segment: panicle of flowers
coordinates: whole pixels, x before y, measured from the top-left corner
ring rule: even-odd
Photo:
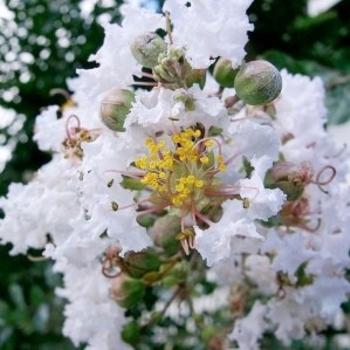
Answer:
[[[93,58],[100,65],[96,68],[78,72],[80,76],[68,82],[73,94],[62,107],[50,107],[39,115],[36,122],[35,139],[42,150],[53,152],[52,161],[39,170],[28,185],[15,184],[10,186],[7,197],[0,200],[5,216],[0,223],[1,243],[13,243],[13,254],[24,253],[30,248],[42,248],[44,256],[55,260],[55,270],[64,275],[64,287],[57,292],[68,300],[63,331],[75,344],[86,343],[89,349],[128,349],[157,344],[195,344],[201,339],[205,347],[217,346],[221,349],[237,345],[243,349],[258,349],[265,333],[273,332],[277,339],[287,344],[310,333],[317,333],[329,324],[350,291],[350,285],[346,277],[349,261],[350,242],[347,236],[350,219],[344,159],[348,154],[335,148],[325,129],[324,91],[320,80],[280,71],[266,60],[243,62],[248,30],[253,29],[245,13],[252,0],[204,1],[166,0],[161,15],[129,5],[121,8],[124,18],[121,24],[105,24],[105,42]],[[164,329],[170,318],[175,327]]]

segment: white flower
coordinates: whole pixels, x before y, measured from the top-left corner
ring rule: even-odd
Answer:
[[[64,334],[70,337],[76,346],[84,342],[90,350],[130,349],[121,339],[122,326],[130,320],[111,298],[110,291],[113,281],[104,276],[107,261],[127,275],[126,265],[121,265],[128,251],[139,251],[154,244],[162,265],[157,273],[140,278],[161,294],[155,308],[167,306],[166,278],[186,274],[180,285],[200,293],[203,287],[191,273],[219,285],[217,293],[198,298],[194,308],[200,310],[215,296],[221,299],[214,309],[225,304],[224,296],[235,297],[242,311],[253,305],[248,314],[236,320],[229,339],[237,341],[241,349],[257,350],[264,333],[274,331],[277,338],[287,344],[293,339],[304,336],[306,326],[313,322],[329,323],[350,291],[350,285],[345,276],[350,263],[348,231],[350,226],[349,189],[344,183],[348,170],[345,164],[347,153],[338,151],[329,139],[325,128],[324,89],[320,80],[282,72],[283,88],[281,95],[268,106],[247,106],[241,101],[227,109],[225,99],[232,91],[209,95],[213,82],[211,77],[202,91],[197,83],[188,89],[160,83],[149,91],[136,89],[136,98],[124,122],[124,132],[114,132],[103,126],[98,116],[101,99],[110,88],[131,88],[134,75],[146,75],[131,53],[130,42],[139,34],[166,28],[166,16],[133,6],[121,6],[124,19],[121,25],[105,24],[105,43],[92,58],[99,66],[93,69],[79,72],[79,77],[69,81],[69,87],[73,92],[74,105],[48,108],[37,117],[35,139],[42,150],[55,152],[52,161],[40,169],[28,185],[12,184],[6,197],[0,200],[5,216],[0,222],[1,243],[13,243],[12,254],[24,253],[30,248],[45,248],[43,255],[55,261],[54,270],[63,274],[64,286],[56,292],[66,299]],[[207,68],[219,56],[232,60],[234,65],[242,63],[249,25],[245,12],[252,0],[166,0],[163,10],[169,11],[172,31],[165,36],[169,48],[179,48],[194,68]],[[184,250],[170,254],[160,241],[167,233],[179,240]],[[152,234],[140,224],[140,218],[149,220],[165,220],[158,232]],[[183,258],[190,253],[196,248],[208,267],[208,271],[194,270],[201,262]],[[282,191],[284,185],[295,186],[299,192],[286,196]],[[236,286],[249,286],[249,293],[233,295]],[[177,315],[178,306],[172,303],[166,311],[168,316]],[[111,246],[119,252],[108,261],[106,256]],[[181,71],[181,62],[173,63],[172,69]],[[141,322],[151,316],[152,311],[140,318]],[[168,217],[173,227],[167,232]],[[282,174],[275,180],[273,170]],[[255,297],[264,296],[263,303]],[[189,311],[186,304],[182,311]]]
[[[107,229],[107,234],[111,237],[117,240],[125,251],[132,250],[141,250],[152,243],[145,230],[136,222],[136,213],[132,191],[123,188],[120,184],[122,180],[121,172],[130,164],[132,157],[129,152],[136,151],[128,146],[121,140],[106,135],[101,137],[93,143],[86,143],[84,146],[85,157],[82,165],[83,177],[81,183],[81,202],[91,221],[101,228],[100,235]],[[119,157],[115,158],[118,153]]]
[[[239,349],[259,350],[260,348],[258,341],[262,336],[265,330],[268,328],[264,319],[267,310],[266,306],[257,301],[247,316],[243,318],[236,321],[234,328],[232,332],[229,337],[233,340],[237,341],[239,345]]]
[[[194,68],[207,68],[213,61],[216,57],[221,56],[231,60],[235,64],[239,65],[244,57],[244,47],[247,41],[247,31],[252,30],[252,25],[249,23],[246,11],[252,1],[250,0],[215,0],[197,1],[175,0],[167,0],[163,7],[163,11],[169,11],[171,20],[174,26],[173,35],[174,45],[178,47],[186,47],[186,57]]]
[[[305,246],[304,239],[303,235],[299,233],[295,233],[290,235],[287,234],[280,237],[273,231],[271,230],[268,234],[262,248],[262,253],[267,253],[276,254],[273,260],[272,267],[275,271],[282,271],[288,273],[289,277],[293,280],[295,279],[294,273],[303,263],[307,263],[316,253],[306,247]]]
[[[27,185],[17,184],[11,184],[7,198],[2,198],[0,204],[5,214],[5,218],[0,222],[0,235],[3,242],[11,242],[13,245],[12,254],[25,253],[28,248],[43,248],[47,240],[47,234],[50,234],[58,242],[65,239],[72,229],[70,218],[79,217],[82,211],[77,200],[75,178],[76,170],[71,168],[68,161],[55,157],[52,162],[40,169],[32,182]]]
[[[250,179],[244,179],[239,181],[241,197],[248,199],[249,203],[246,214],[255,219],[266,220],[277,213],[280,210],[285,199],[285,195],[281,190],[277,189],[272,190],[264,188],[264,180],[267,170],[272,166],[271,158],[267,156],[264,156],[258,159],[253,158],[250,164],[254,167],[254,171]]]
[[[64,312],[66,319],[63,328],[64,335],[69,336],[73,342],[77,347],[80,343],[88,343],[87,349],[96,350],[96,349],[107,350],[119,349],[124,350],[131,348],[121,340],[120,336],[121,328],[126,321],[124,316],[124,312],[109,296],[109,290],[112,280],[105,277],[101,274],[101,267],[99,262],[96,260],[88,263],[83,267],[79,267],[61,262],[56,263],[55,267],[57,271],[64,273],[64,279],[65,287],[57,291],[59,295],[67,299],[69,303],[66,306]]]
[[[130,46],[131,41],[137,36],[147,31],[154,31],[165,26],[165,21],[164,17],[149,10],[138,8],[131,6],[123,6],[121,9],[124,18],[120,26],[117,24],[104,24],[105,35],[105,39],[103,44],[96,54],[90,57],[90,60],[99,63],[99,67],[88,70],[77,70],[80,77],[79,86],[86,94],[94,99],[98,96],[111,89],[117,87],[125,87],[133,83],[133,74],[139,75],[141,72],[141,68],[131,53]]]
[[[58,106],[50,106],[37,116],[35,124],[35,130],[34,139],[38,144],[40,150],[47,151],[52,151],[59,152],[62,148],[61,144],[65,137],[65,133],[66,131],[64,125],[57,115],[59,108]]]
[[[263,255],[251,255],[246,258],[245,263],[245,273],[252,283],[257,285],[259,290],[263,293],[267,295],[272,295],[277,292],[276,278],[275,274],[271,266],[271,261],[267,256]]]
[[[208,266],[210,266],[219,261],[229,257],[232,250],[231,243],[233,236],[243,236],[249,238],[261,239],[263,238],[256,230],[256,228],[253,222],[245,218],[245,209],[244,209],[241,201],[235,200],[225,201],[223,205],[223,216],[220,221],[206,230],[202,230],[198,227],[195,227],[196,236],[195,247],[206,261]]]
[[[124,125],[126,128],[130,126],[141,125],[151,135],[160,130],[170,133],[174,132],[174,127],[183,128],[191,127],[197,123],[201,123],[207,130],[214,125],[219,126],[223,128],[227,127],[228,119],[227,114],[222,101],[216,97],[208,97],[197,85],[187,90],[181,89],[174,91],[162,88],[155,88],[150,92],[146,92],[137,96],[130,113],[127,117]],[[186,109],[186,101],[188,98],[191,102],[194,108]]]
[[[283,70],[281,72],[283,83],[282,93],[274,103],[276,110],[276,120],[274,124],[281,138],[287,138],[291,139],[282,147],[282,152],[288,155],[289,161],[304,160],[305,155],[299,151],[302,147],[306,149],[314,143],[318,143],[325,135],[324,125],[326,121],[326,109],[324,105],[324,88],[320,78],[315,78],[312,80],[308,77],[300,75],[292,75]]]

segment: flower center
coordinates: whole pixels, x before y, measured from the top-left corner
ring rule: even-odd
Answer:
[[[142,183],[152,189],[157,199],[163,199],[171,205],[177,208],[200,211],[208,204],[209,200],[205,194],[205,189],[221,182],[215,175],[226,170],[226,165],[221,154],[221,150],[219,142],[215,139],[210,137],[203,138],[201,130],[189,128],[178,133],[173,134],[168,142],[164,139],[158,140],[150,138],[146,139],[145,143],[150,155],[141,157],[135,161],[135,166],[144,171],[141,180]],[[217,147],[218,151],[214,152]]]

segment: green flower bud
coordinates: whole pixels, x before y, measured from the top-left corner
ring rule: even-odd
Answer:
[[[281,180],[281,181],[276,182],[275,186],[277,187],[285,193],[287,197],[287,200],[292,201],[296,200],[296,199],[300,198],[303,193],[304,189],[304,185],[300,183],[294,183],[290,181],[285,181]]]
[[[235,78],[239,70],[238,68],[233,68],[232,63],[231,61],[223,58],[220,58],[216,63],[214,68],[213,75],[214,79],[220,84],[220,86],[227,88],[231,88],[235,86],[234,85]]]
[[[183,51],[178,49],[173,49],[165,54],[160,54],[158,60],[159,64],[153,68],[153,76],[155,80],[163,84],[167,88],[171,89],[182,88],[180,87],[187,88],[187,79],[190,79],[193,69],[185,58]]]
[[[136,99],[134,93],[129,90],[125,89],[121,89],[115,88],[110,91],[103,99],[101,103],[100,110],[100,118],[103,123],[110,129],[114,131],[124,131],[123,125],[126,117],[129,113],[132,106],[132,102]]]
[[[166,51],[167,47],[166,43],[160,36],[153,32],[147,32],[140,35],[133,39],[130,46],[132,54],[138,63],[147,68],[152,68],[158,64],[158,56]]]
[[[299,171],[297,166],[292,163],[288,162],[276,162],[273,166],[267,173],[265,179],[265,186],[272,188],[278,188],[284,192],[287,196],[287,200],[292,201],[297,199],[301,196],[303,192],[305,187],[305,183],[300,180],[298,176]]]
[[[168,214],[156,220],[154,226],[151,228],[150,233],[155,244],[158,246],[162,247],[169,256],[174,254],[180,250],[180,244],[176,237],[181,229],[181,221],[179,217],[174,215],[170,215]]]
[[[136,346],[139,342],[141,337],[139,325],[135,321],[131,321],[123,326],[121,333],[121,337],[124,342],[131,345]]]
[[[205,85],[206,81],[206,70],[204,69],[194,69],[190,71],[186,80],[186,84],[188,88],[193,86],[193,85],[197,83],[201,89],[203,89]]]
[[[115,278],[113,280],[110,292],[111,292],[111,297],[116,301],[118,305],[124,308],[130,308],[137,304],[137,303],[141,301],[145,293],[145,286],[142,280],[136,279],[131,278],[124,274],[120,274]]]
[[[158,254],[151,248],[147,248],[139,252],[135,252],[131,251],[126,253],[123,260],[122,265],[122,270],[130,276],[137,279],[141,278],[146,274],[154,271],[158,271],[161,265],[161,263]]]
[[[277,68],[267,61],[261,60],[256,61],[252,61],[242,65],[235,78],[234,87],[239,98],[247,104],[256,105],[266,104],[274,100],[280,93],[282,89],[282,78]]]

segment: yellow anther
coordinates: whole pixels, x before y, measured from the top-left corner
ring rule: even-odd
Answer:
[[[186,149],[182,147],[178,147],[177,149],[177,153],[180,155],[185,153],[186,151]]]
[[[158,144],[159,149],[160,148],[164,148],[166,145],[166,144],[165,140],[160,140]]]
[[[209,160],[210,159],[206,156],[204,156],[199,159],[201,163],[205,165],[208,164]]]
[[[149,164],[149,168],[153,170],[157,168],[158,163],[155,161],[150,161]]]
[[[212,147],[214,145],[214,141],[211,139],[207,139],[209,140],[206,140],[204,144],[205,144],[206,147]]]
[[[201,136],[201,131],[197,129],[197,130],[194,131],[193,136],[197,138]]]
[[[185,186],[183,183],[180,183],[176,185],[175,188],[176,191],[181,193],[183,190],[184,192]]]
[[[180,135],[179,134],[175,134],[171,136],[172,141],[175,143],[179,143],[181,139]]]
[[[223,163],[221,163],[218,168],[220,170],[218,171],[225,172],[227,168],[225,164]]]
[[[164,160],[159,161],[159,168],[165,169],[164,168],[171,170],[172,170],[173,166],[173,159],[171,157],[167,157],[163,159]]]
[[[196,180],[195,183],[195,187],[198,188],[202,188],[204,185],[204,181],[202,180]]]
[[[159,174],[159,178],[162,179],[166,179],[166,173],[164,172],[160,172]]]
[[[149,148],[152,154],[158,154],[156,153],[160,150],[159,149],[158,145],[154,144],[150,146],[149,147]]]
[[[219,163],[223,163],[224,161],[223,156],[222,155],[218,155],[217,158],[217,162]]]
[[[190,175],[186,178],[186,182],[189,184],[191,184],[195,183],[196,179],[195,176],[191,175]]]
[[[153,145],[154,145],[154,143],[152,139],[150,138],[146,138],[145,143],[146,146],[149,147]]]
[[[147,167],[147,157],[145,156],[143,157],[142,157],[135,161],[135,165],[139,168],[142,169],[146,169]]]
[[[184,143],[183,141],[182,146],[189,149],[193,147],[194,145],[194,143],[193,142],[188,140],[184,140]]]

